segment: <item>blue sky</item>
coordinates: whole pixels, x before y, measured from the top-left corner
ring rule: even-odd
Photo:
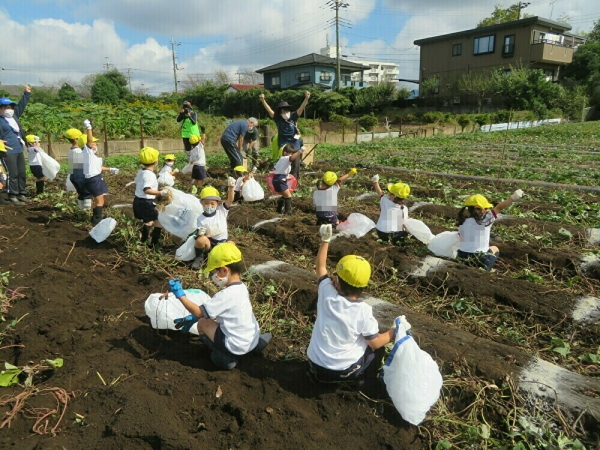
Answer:
[[[236,82],[242,72],[253,72],[258,68],[320,50],[325,44],[327,36],[332,44],[336,41],[334,29],[327,24],[335,15],[326,5],[326,0],[306,0],[299,2],[281,0],[153,0],[1,0],[0,13],[4,32],[0,49],[0,82],[4,84],[53,84],[69,81],[77,85],[85,75],[101,72],[106,61],[124,72],[131,67],[132,85],[154,95],[172,89],[173,80],[170,38],[181,44],[176,47],[179,67],[178,76],[182,83],[210,77],[219,69]],[[415,39],[476,27],[476,23],[491,12],[496,3],[511,4],[499,0],[347,0],[349,6],[340,14],[352,25],[341,29],[342,53],[355,60],[392,61],[399,63],[401,78],[418,78],[418,49],[412,45]],[[555,19],[566,13],[575,31],[589,30],[595,20],[600,19],[600,1],[580,0],[533,0],[525,12]]]

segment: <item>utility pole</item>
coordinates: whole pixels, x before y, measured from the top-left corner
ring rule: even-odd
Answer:
[[[519,2],[518,5],[518,20],[522,19],[521,18],[521,10],[529,6],[530,4],[530,2]]]
[[[108,71],[111,65],[109,62],[109,57],[105,57],[106,61],[103,65],[106,69],[106,71]]]
[[[330,0],[327,4],[331,9],[335,10],[336,44],[336,86],[339,91],[341,84],[341,75],[340,52],[340,44],[339,31],[340,19],[339,12],[341,8],[346,8],[350,5],[347,3],[342,3],[341,0]]]
[[[133,70],[129,67],[128,66],[127,72],[128,76],[129,86],[130,93],[132,93],[131,80],[131,70]]]
[[[173,69],[174,75],[174,79],[175,93],[179,92],[178,91],[177,70],[179,70],[177,66],[176,59],[177,54],[176,54],[175,50],[175,46],[178,46],[182,44],[178,42],[175,42],[173,38],[172,38],[170,42],[172,50]]]

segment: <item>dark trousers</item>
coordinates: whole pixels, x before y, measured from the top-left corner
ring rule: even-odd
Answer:
[[[10,196],[27,195],[26,180],[26,164],[24,154],[22,151],[21,153],[11,154],[7,154],[5,158],[5,163],[7,171],[8,181],[8,192]]]
[[[230,161],[231,170],[232,169],[243,164],[241,155],[237,147],[236,143],[234,143],[221,139],[221,144],[225,151]]]
[[[300,157],[299,157],[293,161],[292,161],[291,165],[290,174],[294,176],[297,180],[300,180],[300,170],[302,158],[301,154]],[[298,139],[291,142],[285,142],[293,144],[296,149],[300,149],[303,145],[303,139]],[[284,144],[280,144],[280,148],[281,147],[286,144]]]
[[[189,138],[186,138],[184,137],[182,138],[185,150],[187,152],[191,151],[191,150],[193,147],[191,143],[189,142]]]

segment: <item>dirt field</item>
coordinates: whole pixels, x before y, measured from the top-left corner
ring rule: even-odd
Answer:
[[[575,365],[551,350],[550,335],[571,343],[578,356],[596,352],[600,336],[599,323],[580,325],[570,319],[576,298],[594,294],[600,286],[597,263],[582,271],[580,257],[591,249],[584,226],[539,220],[534,217],[510,217],[494,225],[492,242],[502,249],[495,274],[456,265],[419,277],[410,275],[429,251],[414,238],[401,247],[386,245],[370,234],[361,239],[341,237],[332,242],[329,258],[331,268],[343,255],[355,253],[369,258],[376,270],[368,293],[406,309],[422,347],[434,356],[447,379],[442,398],[422,427],[408,426],[393,407],[373,367],[362,389],[317,384],[308,376],[304,354],[315,314],[316,280],[299,272],[283,282],[248,279],[256,314],[262,329],[275,335],[262,356],[246,356],[233,372],[216,371],[206,350],[194,336],[152,329],[144,311],[144,301],[150,293],[166,291],[168,277],[180,275],[187,285],[215,292],[208,282],[171,257],[181,240],[170,236],[158,254],[135,243],[131,208],[120,206],[133,200],[133,186],[124,188],[134,175],[106,176],[111,192],[106,213],[118,219],[119,225],[109,240],[99,245],[89,237],[87,215],[71,208],[71,194],[62,195],[60,182],[49,186],[49,194],[26,207],[4,206],[0,211],[0,272],[9,272],[0,335],[0,358],[18,367],[48,359],[64,358],[64,367],[34,377],[34,388],[25,408],[0,430],[0,448],[203,449],[347,448],[368,449],[434,448],[454,433],[448,421],[461,419],[475,428],[487,421],[505,431],[513,403],[490,396],[486,402],[480,383],[495,384],[504,389],[509,376],[535,354],[569,370],[598,379],[599,365]],[[315,174],[302,177],[303,189],[291,204],[295,215],[254,228],[256,222],[276,218],[273,200],[233,207],[229,216],[229,234],[242,250],[247,267],[276,259],[311,272],[320,241],[308,189],[327,167],[312,167]],[[403,177],[413,188],[408,207],[424,201],[430,204],[415,209],[410,216],[424,220],[435,233],[453,229],[461,192],[449,193],[419,178]],[[376,220],[380,209],[375,198],[367,196],[371,171],[364,171],[340,192],[340,218],[358,211]],[[597,422],[586,415],[569,431],[590,443],[598,442]],[[550,212],[557,206],[543,201],[544,193],[539,191],[518,208]],[[2,388],[3,414],[14,406],[10,399],[25,391],[19,386]],[[459,351],[448,344],[454,339],[470,340],[474,337],[480,341]],[[212,171],[216,186],[225,187],[222,171]],[[440,325],[445,327],[446,338],[440,336]],[[60,388],[60,397],[48,388]],[[36,420],[55,410],[36,425]],[[588,393],[598,399],[600,392]]]

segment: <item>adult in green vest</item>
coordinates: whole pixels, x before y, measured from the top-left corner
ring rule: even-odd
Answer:
[[[189,138],[194,135],[201,136],[201,142],[204,144],[206,136],[200,133],[200,128],[198,124],[198,118],[197,114],[193,109],[191,103],[186,101],[184,102],[177,118],[177,122],[182,122],[181,129],[181,134],[185,150],[188,153],[194,146],[189,142]]]

